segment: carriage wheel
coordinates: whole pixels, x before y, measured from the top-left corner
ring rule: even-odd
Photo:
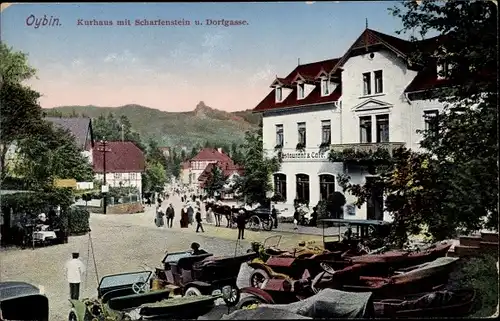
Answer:
[[[262,224],[264,230],[267,231],[271,231],[273,227],[274,223],[274,221],[270,214],[269,216]]]
[[[261,227],[261,222],[260,218],[256,215],[254,215],[250,217],[250,218],[247,222],[247,229],[249,229],[255,231],[259,230]]]

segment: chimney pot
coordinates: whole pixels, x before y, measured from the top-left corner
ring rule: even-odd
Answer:
[[[217,149],[219,153],[222,153],[222,151],[223,153],[222,148],[219,148]]]

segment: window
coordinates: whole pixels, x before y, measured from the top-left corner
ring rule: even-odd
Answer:
[[[121,173],[114,173],[114,180],[120,180],[121,178]]]
[[[275,90],[276,100],[277,102],[281,102],[282,100],[282,88],[280,87],[276,87]]]
[[[329,120],[324,120],[320,123],[322,123],[322,143],[320,144],[329,145],[331,142],[331,121]]]
[[[283,147],[284,143],[284,136],[283,125],[281,124],[277,125],[276,126],[276,147]]]
[[[389,142],[389,115],[385,114],[387,115],[378,115],[376,116],[377,136],[377,142]]]
[[[363,143],[371,143],[372,141],[372,132],[371,134],[372,129],[372,125],[371,116],[363,116],[365,117],[360,117],[360,142]]]
[[[286,201],[287,194],[286,191],[287,186],[286,183],[286,175],[284,174],[274,174],[274,194],[278,196],[284,201]]]
[[[305,122],[301,122],[297,124],[298,126],[298,144],[299,144],[305,147],[306,145],[306,124]]]
[[[371,93],[371,75],[368,71],[368,73],[363,73],[363,82],[364,86],[363,89],[363,95],[370,95]]]
[[[325,174],[326,175],[321,175],[319,176],[320,180],[320,200],[327,200],[334,193],[335,189],[335,178],[333,175]]]
[[[296,197],[299,201],[309,203],[310,198],[309,197],[309,176],[304,174],[297,174],[296,177]]]
[[[439,62],[437,65],[437,73],[438,79],[445,79],[449,77],[450,71],[450,64],[442,62]]]
[[[383,93],[383,81],[382,70],[380,70],[374,72],[375,88],[375,94],[378,94]]]
[[[129,176],[130,180],[136,180],[137,178],[137,173],[129,173]]]
[[[298,99],[303,99],[305,96],[305,85],[303,84],[298,84]]]
[[[424,115],[425,129],[426,131],[437,132],[438,128],[437,127],[437,121],[438,111],[436,110],[427,110],[429,111],[424,111]]]
[[[321,82],[322,91],[322,95],[325,96],[330,94],[329,89],[329,84],[328,79],[322,79]]]

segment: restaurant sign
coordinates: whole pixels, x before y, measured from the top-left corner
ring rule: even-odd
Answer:
[[[278,156],[284,161],[320,161],[327,160],[328,158],[328,151],[321,152],[319,151],[317,151],[312,152],[280,152]]]

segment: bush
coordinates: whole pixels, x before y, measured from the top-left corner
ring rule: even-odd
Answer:
[[[69,231],[70,235],[79,235],[87,233],[90,229],[89,221],[90,217],[90,214],[88,210],[80,207],[71,207],[68,211],[68,221]]]

